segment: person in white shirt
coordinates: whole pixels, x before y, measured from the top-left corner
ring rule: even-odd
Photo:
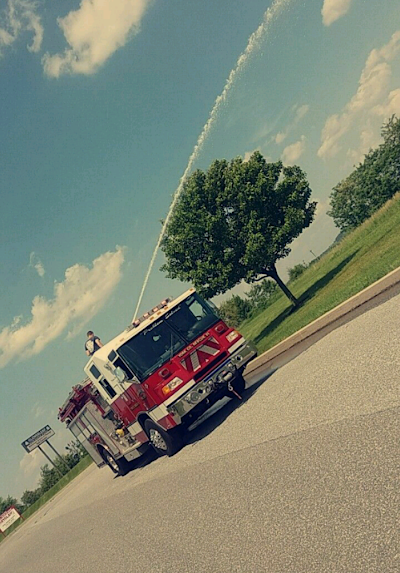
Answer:
[[[92,356],[99,348],[103,346],[102,342],[101,341],[98,337],[94,335],[93,331],[88,331],[87,334],[87,340],[85,344],[85,349],[86,353],[88,356]]]

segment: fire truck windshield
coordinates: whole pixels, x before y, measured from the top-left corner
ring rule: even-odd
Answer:
[[[143,380],[185,346],[185,342],[177,333],[173,331],[163,319],[154,323],[132,338],[118,349],[118,353],[140,380]]]
[[[155,322],[132,338],[118,349],[118,353],[135,374],[142,381],[154,372],[208,328],[219,320],[206,303],[197,295],[192,295],[165,314],[163,318]]]
[[[166,314],[167,322],[173,326],[189,343],[207,329],[218,321],[219,319],[213,312],[209,306],[197,295],[192,295],[186,299],[176,307]]]

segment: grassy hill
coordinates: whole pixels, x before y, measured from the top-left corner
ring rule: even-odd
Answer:
[[[312,265],[297,279],[290,283],[291,290],[302,303],[300,308],[293,310],[288,300],[283,294],[279,293],[268,308],[241,324],[240,331],[255,342],[260,352],[268,349],[382,277],[389,272],[400,266],[400,192],[368,220],[347,236]]]

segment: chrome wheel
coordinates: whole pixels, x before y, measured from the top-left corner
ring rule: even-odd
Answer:
[[[160,455],[172,456],[181,448],[183,444],[180,432],[180,427],[167,431],[161,427],[155,422],[153,420],[147,419],[144,424],[145,431],[150,443],[156,452]]]
[[[155,429],[151,428],[149,432],[150,441],[154,447],[160,450],[165,451],[168,449],[167,443],[165,441],[163,437],[159,431]]]
[[[106,452],[106,457],[108,465],[110,466],[115,473],[119,473],[119,469],[120,469],[116,461],[111,454],[107,453]]]

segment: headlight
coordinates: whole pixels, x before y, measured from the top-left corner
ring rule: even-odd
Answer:
[[[226,337],[228,342],[232,342],[234,340],[239,337],[239,333],[236,331],[231,331]]]
[[[178,377],[174,377],[169,383],[164,386],[163,385],[162,391],[164,395],[167,395],[174,391],[183,381]]]

